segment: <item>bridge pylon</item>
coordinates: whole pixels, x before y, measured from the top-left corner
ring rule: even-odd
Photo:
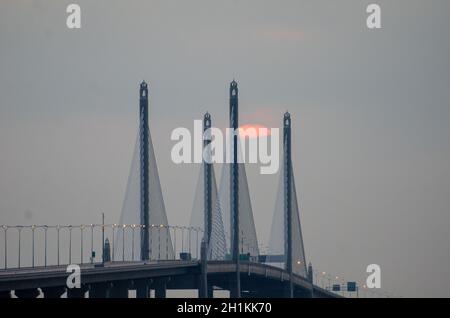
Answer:
[[[136,144],[133,155],[119,223],[123,226],[116,228],[112,250],[115,260],[123,259],[128,261],[147,260],[172,260],[175,256],[162,191],[151,134],[149,122],[149,86],[144,80],[139,87],[139,124],[137,133]]]
[[[211,142],[211,116],[208,112],[204,115],[203,124],[204,141],[203,146],[203,179],[204,187],[203,191],[204,199],[204,225],[203,238],[201,244],[201,278],[199,294],[199,298],[206,298],[213,295],[208,295],[207,262],[208,254],[207,253],[212,231],[212,217],[213,219],[212,210],[212,167],[211,152],[209,146]]]
[[[237,298],[241,298],[240,275],[240,261],[239,244],[240,240],[239,219],[239,177],[238,154],[238,135],[236,132],[238,128],[238,87],[237,82],[233,80],[231,83],[229,92],[230,96],[230,103],[229,107],[230,115],[230,127],[235,132],[232,136],[231,147],[231,151],[232,159],[230,165],[230,223],[231,259],[236,265],[236,279],[235,284],[230,292],[232,297]]]
[[[291,278],[294,274],[308,278],[304,247],[300,221],[300,215],[301,211],[297,200],[297,195],[293,170],[291,137],[292,122],[290,113],[286,112],[283,117],[283,154],[282,167],[280,175],[280,184],[278,191],[273,219],[269,244],[269,254],[266,259],[266,263],[274,264],[276,266],[283,267],[288,273]],[[295,294],[292,284],[292,280],[288,283],[284,293],[285,297],[293,297]]]
[[[208,112],[204,115],[203,124],[204,141],[203,146],[203,166],[204,174],[203,172],[204,182],[204,234],[203,239],[209,246],[212,232],[212,202],[213,204],[212,195],[212,168],[211,152],[209,146],[211,142],[211,116]]]
[[[139,125],[140,153],[140,224],[144,226],[141,230],[141,240],[140,244],[141,250],[140,256],[142,260],[148,260],[150,255],[149,242],[149,212],[149,166],[149,150],[148,146],[149,140],[148,107],[148,89],[147,84],[144,80],[140,85],[140,127]]]
[[[291,299],[293,296],[293,284],[292,279],[293,275],[292,258],[292,197],[291,167],[292,165],[291,150],[291,119],[290,115],[287,111],[284,115],[283,128],[283,153],[284,167],[283,171],[284,185],[284,193],[285,237],[285,268],[288,272],[290,277],[288,295]]]

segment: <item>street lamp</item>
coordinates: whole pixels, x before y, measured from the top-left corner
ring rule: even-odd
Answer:
[[[160,224],[158,228],[158,260],[161,260],[161,232],[160,230],[165,226],[162,224]]]
[[[21,266],[21,236],[22,226],[17,226],[18,234],[18,268],[22,267]]]
[[[115,229],[117,226],[117,224],[113,224],[112,227],[112,261],[116,260],[115,259],[115,237],[114,239],[115,235]]]
[[[325,284],[324,280],[326,273],[324,270],[321,274],[322,275],[321,279],[322,287],[325,288],[326,287]]]
[[[183,227],[185,226],[181,227],[182,237],[182,251],[180,252],[184,252],[184,235],[185,227]]]
[[[102,258],[102,266],[104,266],[105,260],[105,217],[104,213],[101,213],[102,217],[102,223],[101,227],[102,231],[102,240],[101,244]]]
[[[124,225],[126,224],[122,225],[122,260],[124,263],[125,259],[125,231],[126,225]]]
[[[199,249],[198,251],[199,247],[199,232],[198,230],[200,229],[196,228],[195,227],[196,235],[196,258],[199,259]]]
[[[149,230],[149,260],[152,260],[153,254],[153,230],[156,225],[152,224]]]
[[[57,264],[59,267],[60,261],[60,225],[57,225],[56,229],[57,231]]]
[[[131,224],[132,232],[132,261],[134,261],[134,246],[135,234],[135,230],[136,226],[134,223],[132,226]]]
[[[192,257],[191,250],[191,233],[192,227],[189,227],[188,230],[189,248],[188,246],[189,251],[189,255],[190,253]]]
[[[72,243],[72,225],[68,225],[69,233],[69,264],[71,264],[71,259]]]
[[[174,245],[173,258],[175,261],[176,257],[176,247],[177,249],[176,233],[177,227],[175,226],[173,227],[174,239]]]
[[[166,260],[169,260],[169,245],[170,229],[168,225],[164,227],[166,228],[166,232],[165,230],[166,239]]]
[[[4,231],[4,248],[5,252],[4,259],[5,265],[4,263],[4,268],[7,269],[7,234],[8,226],[4,225],[2,227]]]
[[[90,224],[91,232],[91,265],[94,261],[94,246],[93,248],[94,244],[94,224]]]
[[[80,257],[81,264],[83,264],[83,239],[84,225],[81,225],[80,228]]]
[[[35,231],[36,225],[32,225],[31,227],[32,233],[32,267],[34,267],[35,261]]]
[[[47,236],[48,226],[46,225],[43,226],[44,230],[44,265],[46,268],[47,264]]]

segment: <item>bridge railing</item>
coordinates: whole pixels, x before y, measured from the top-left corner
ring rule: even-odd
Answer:
[[[82,224],[80,225],[0,225],[0,269],[45,266],[54,266],[72,264],[82,264],[95,263],[104,261],[123,262],[140,261],[140,246],[138,238],[144,226],[139,224]],[[149,226],[150,237],[154,239],[152,246],[154,250],[150,255],[150,261],[161,260],[198,259],[200,255],[200,242],[203,236],[203,230],[195,227],[166,225],[159,224]]]

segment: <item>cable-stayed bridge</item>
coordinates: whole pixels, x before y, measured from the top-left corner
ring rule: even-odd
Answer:
[[[300,221],[300,212],[295,185],[291,152],[291,137],[292,121],[289,113],[285,113],[282,119],[283,127],[283,152],[278,191],[267,253],[262,254],[258,242],[245,167],[238,159],[240,143],[237,134],[232,136],[231,149],[232,163],[223,164],[221,177],[218,185],[212,162],[208,160],[210,139],[203,140],[204,156],[197,183],[189,227],[168,223],[151,135],[148,115],[149,95],[147,83],[141,82],[139,90],[139,102],[140,120],[138,134],[120,219],[114,224],[57,225],[2,226],[3,233],[1,240],[3,268],[0,272],[0,295],[4,297],[35,297],[41,294],[45,297],[59,297],[64,293],[69,297],[85,297],[87,290],[89,297],[128,297],[128,290],[135,290],[137,297],[148,298],[153,290],[155,297],[165,297],[168,289],[197,289],[199,297],[212,297],[215,289],[229,290],[231,297],[339,297],[331,291],[331,279],[325,284],[326,272],[314,273],[311,264],[307,265]],[[239,126],[238,105],[238,84],[233,80],[230,85],[230,128],[236,130]],[[81,272],[81,288],[67,288],[67,264],[79,264]],[[208,134],[212,125],[212,115],[206,112],[203,119],[203,133]],[[333,284],[333,290],[341,290],[346,288],[344,284]]]

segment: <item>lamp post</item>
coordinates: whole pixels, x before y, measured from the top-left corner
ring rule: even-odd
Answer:
[[[93,248],[94,244],[94,224],[90,224],[91,232],[91,265],[94,261],[94,246]]]
[[[175,226],[173,227],[174,239],[174,251],[173,258],[175,261],[176,257],[176,247],[177,249],[176,233],[177,227]]]
[[[104,213],[102,213],[102,241],[101,245],[102,249],[102,265],[104,265],[105,259],[105,252],[104,248],[105,240],[105,220]]]
[[[83,263],[83,239],[84,225],[81,225],[80,228],[80,261],[82,265]]]
[[[331,281],[332,279],[330,275],[325,276],[327,277],[328,283],[328,289],[331,289]]]
[[[149,258],[151,261],[153,254],[153,230],[155,226],[156,225],[152,224],[149,230]]]
[[[161,229],[165,226],[162,224],[160,224],[158,228],[158,260],[161,260]]]
[[[57,232],[57,264],[59,267],[60,261],[60,227],[58,224],[56,228]]]
[[[4,259],[4,268],[7,269],[7,234],[8,226],[4,225],[2,227],[4,231],[4,248],[5,252]]]
[[[46,268],[47,264],[47,236],[48,226],[46,225],[44,225],[44,255],[44,265]]]
[[[69,232],[69,264],[71,264],[71,259],[72,243],[72,225],[70,225],[68,226]]]
[[[326,286],[324,280],[326,273],[324,270],[321,274],[322,275],[321,278],[321,283],[323,288],[327,287]]]
[[[116,260],[115,259],[115,229],[117,225],[118,224],[113,224],[112,227],[112,261]]]
[[[32,267],[34,267],[35,263],[35,231],[36,225],[32,225],[31,227],[32,235]]]
[[[183,227],[181,228],[182,240],[182,248],[181,252],[184,252],[184,233],[185,227]]]
[[[105,264],[105,213],[102,213],[102,264]]]
[[[132,255],[131,260],[134,261],[134,247],[135,231],[136,226],[134,223],[132,226],[131,224],[132,232]]]
[[[198,260],[199,258],[199,232],[198,230],[200,229],[196,228],[195,227],[196,235],[196,256]]]
[[[22,267],[21,266],[21,236],[22,226],[19,226],[17,227],[18,231],[18,268]]]
[[[124,225],[126,224],[122,225],[122,260],[124,263],[125,259],[125,231],[126,225]]]
[[[191,253],[191,257],[192,257],[191,250],[191,233],[192,227],[189,227],[188,230],[188,235],[189,245],[188,250],[190,255]]]
[[[168,225],[166,227],[165,225],[166,231],[166,260],[169,260],[169,243],[170,229]]]

